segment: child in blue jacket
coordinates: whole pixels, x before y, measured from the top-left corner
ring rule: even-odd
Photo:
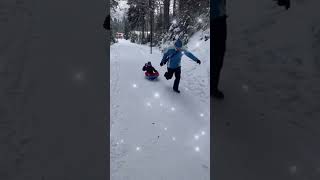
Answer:
[[[189,57],[191,59],[199,64],[202,62],[190,52],[182,48],[182,43],[179,39],[175,42],[174,47],[172,47],[168,48],[164,54],[160,64],[160,66],[162,66],[167,63],[167,70],[168,70],[164,75],[168,81],[170,79],[174,76],[172,75],[175,74],[175,79],[173,87],[173,90],[178,93],[180,93],[179,88],[178,90],[181,74],[181,59],[183,55],[185,55]]]

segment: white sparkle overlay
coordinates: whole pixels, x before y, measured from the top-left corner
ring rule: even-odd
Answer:
[[[199,139],[199,135],[194,135],[195,140],[198,140]]]
[[[140,147],[136,147],[136,151],[140,151],[142,149]]]
[[[173,107],[171,107],[171,111],[175,111],[175,108]]]
[[[195,151],[198,152],[200,151],[200,149],[197,145],[197,147],[195,147]]]
[[[138,87],[137,84],[132,84],[132,85],[133,88],[137,88]]]
[[[290,173],[295,174],[297,171],[297,166],[293,165],[295,166],[290,166],[289,169]]]
[[[157,92],[155,92],[154,95],[155,98],[159,98],[160,96],[161,95]]]
[[[81,81],[82,80],[84,80],[84,73],[82,72],[77,72],[77,74],[76,72],[74,76],[75,80]]]
[[[243,84],[242,87],[244,91],[248,91],[249,87],[247,85]]]
[[[172,24],[177,24],[177,20],[176,22],[175,18],[172,22]]]

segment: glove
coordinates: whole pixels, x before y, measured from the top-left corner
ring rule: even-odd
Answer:
[[[195,61],[199,64],[201,64],[201,61],[199,60]]]
[[[160,66],[163,66],[165,64],[162,62],[161,61]]]

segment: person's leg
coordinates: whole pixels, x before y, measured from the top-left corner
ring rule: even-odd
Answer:
[[[174,70],[170,68],[167,68],[167,70],[169,71],[165,72],[164,76],[165,76],[167,80],[171,79],[173,76]]]
[[[213,53],[211,67],[212,70],[211,75],[210,81],[211,87],[210,86],[211,95],[214,95],[215,92],[218,91],[218,87],[219,83],[221,70],[223,65],[223,63],[226,47],[227,29],[226,18],[221,18],[219,19],[213,20]]]
[[[175,79],[174,83],[173,88],[175,91],[180,91],[178,90],[179,88],[179,84],[181,76],[181,67],[179,67],[175,69]]]

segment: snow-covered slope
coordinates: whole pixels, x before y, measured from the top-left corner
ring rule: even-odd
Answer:
[[[210,149],[209,136],[210,132],[209,95],[209,84],[208,75],[209,71],[210,41],[199,41],[200,32],[192,38],[188,45],[190,50],[203,62],[199,65],[183,56],[182,65],[182,75],[180,86],[181,93],[178,94],[172,91],[173,79],[167,81],[163,76],[167,68],[159,66],[162,56],[161,52],[154,48],[152,54],[150,54],[150,47],[134,44],[122,39],[117,43],[111,46],[111,95],[111,180],[118,180],[126,179],[139,180],[156,180],[160,179],[173,180],[179,179],[190,180],[198,179],[201,180],[208,180],[210,176]],[[160,74],[158,81],[149,81],[144,78],[144,73],[141,68],[147,61],[151,61]]]

